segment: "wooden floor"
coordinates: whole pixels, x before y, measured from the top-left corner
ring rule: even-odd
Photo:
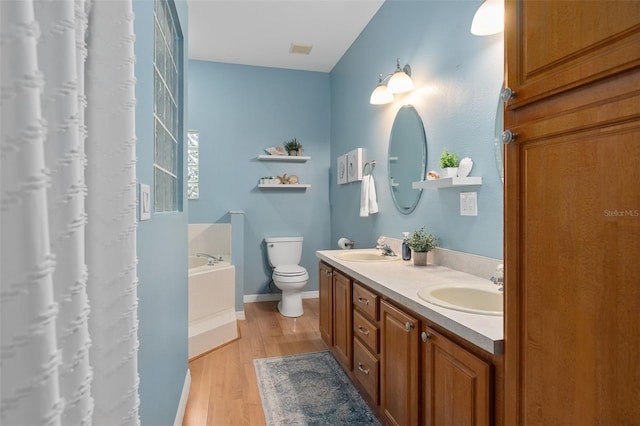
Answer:
[[[318,299],[303,299],[304,315],[297,318],[286,318],[279,314],[276,308],[276,302],[245,303],[245,314],[246,320],[238,321],[240,338],[188,363],[192,380],[183,426],[228,425],[264,425],[265,421],[253,363],[254,359],[319,351],[327,349],[319,334]]]

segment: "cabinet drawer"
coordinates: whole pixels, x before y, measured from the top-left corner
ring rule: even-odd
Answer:
[[[379,349],[379,328],[368,320],[358,311],[354,309],[353,316],[353,334],[359,338],[373,353],[377,354]]]
[[[375,321],[379,320],[378,311],[378,296],[374,293],[354,281],[353,286],[353,305],[359,309],[372,319]]]
[[[358,339],[354,339],[354,367],[353,371],[358,380],[366,392],[376,405],[379,404],[379,362],[376,357],[369,352],[366,348]]]

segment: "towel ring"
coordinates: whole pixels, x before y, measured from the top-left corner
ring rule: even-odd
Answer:
[[[363,175],[366,175],[366,169],[368,165],[370,168],[370,173],[371,175],[376,165],[376,161],[374,160],[365,163],[363,167]]]

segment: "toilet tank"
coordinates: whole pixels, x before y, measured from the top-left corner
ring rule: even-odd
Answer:
[[[267,251],[269,262],[272,267],[276,267],[280,265],[298,265],[301,259],[303,243],[303,237],[278,237],[276,238],[265,238],[265,242],[267,247]]]

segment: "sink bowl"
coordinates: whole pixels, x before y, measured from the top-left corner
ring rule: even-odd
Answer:
[[[430,303],[443,307],[460,311],[486,315],[503,315],[503,294],[494,284],[480,285],[445,285],[431,286],[423,288],[418,291],[418,296],[422,299]]]
[[[399,256],[384,256],[380,253],[376,251],[346,251],[335,254],[335,257],[342,260],[352,261],[367,262],[382,262],[395,261],[399,259]]]

